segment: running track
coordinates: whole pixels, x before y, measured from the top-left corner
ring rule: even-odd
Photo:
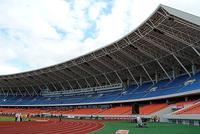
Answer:
[[[35,121],[27,122],[0,122],[0,134],[87,134],[91,132],[95,131],[103,127],[103,123],[102,121],[88,120],[62,120],[60,123],[59,121],[54,119],[55,120],[50,120],[46,122],[39,122]]]

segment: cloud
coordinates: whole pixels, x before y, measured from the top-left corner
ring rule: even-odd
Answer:
[[[66,61],[107,45],[122,37],[131,31],[144,21],[155,9],[160,3],[177,8],[190,13],[195,14],[200,16],[200,8],[199,10],[200,2],[197,0],[154,0],[150,1],[146,0],[114,0],[110,1],[104,0],[28,0],[22,0],[18,1],[14,0],[0,0],[0,48],[1,53],[0,58],[0,74],[8,74],[31,70],[40,68]]]

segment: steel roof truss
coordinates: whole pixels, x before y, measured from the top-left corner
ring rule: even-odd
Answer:
[[[188,75],[191,77],[191,74],[189,72],[181,62],[174,54],[172,54],[173,56],[178,62]]]
[[[152,78],[144,66],[144,65],[141,64],[142,67],[149,78],[154,85],[154,82]]]
[[[79,82],[78,81],[77,79],[76,82],[81,90],[81,88],[82,88]]]
[[[84,79],[88,86],[88,87],[92,87],[91,86],[87,80],[86,78]]]
[[[39,95],[38,94],[32,85],[31,86],[31,87],[33,90],[35,94],[35,95]]]
[[[67,82],[71,89],[73,90],[73,87],[67,79]]]
[[[139,85],[137,81],[132,73],[128,67],[127,69],[133,80],[134,80],[138,87],[139,87]]]
[[[29,96],[31,96],[31,95],[27,88],[24,86],[25,89]]]
[[[59,82],[59,83],[63,90],[64,92],[66,90],[61,82]]]
[[[4,91],[3,87],[1,87],[1,90],[4,96],[6,95]]]
[[[156,61],[163,71],[170,80],[171,80],[171,78],[167,72],[161,64],[157,58]]]

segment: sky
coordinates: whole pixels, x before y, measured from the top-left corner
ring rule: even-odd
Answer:
[[[103,47],[115,41],[129,33],[149,17],[159,4],[163,4],[195,15],[200,16],[200,0],[0,0],[0,75],[12,74],[22,72],[33,70],[64,62],[95,50]]]

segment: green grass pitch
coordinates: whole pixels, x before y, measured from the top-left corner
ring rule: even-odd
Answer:
[[[0,121],[15,121],[15,120],[14,116],[0,116]]]
[[[123,121],[116,121],[114,122],[105,122],[104,124],[104,128],[101,129],[95,132],[91,133],[92,134],[115,134],[116,131],[120,129],[124,129],[129,130],[129,134],[196,134],[200,133],[200,127],[198,126],[187,125],[179,124],[160,123],[150,123],[148,124],[149,128],[136,128],[136,124],[134,123],[127,122]]]

